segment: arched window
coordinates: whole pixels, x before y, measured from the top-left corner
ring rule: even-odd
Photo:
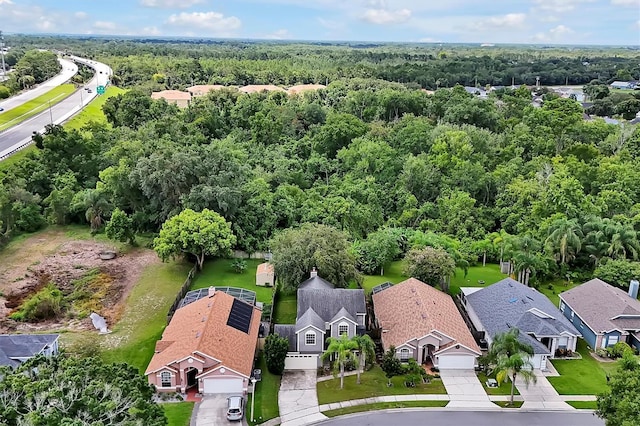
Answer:
[[[316,343],[316,336],[315,332],[311,331],[308,331],[305,335],[305,344],[308,345],[315,345]]]
[[[339,324],[338,329],[338,335],[341,336],[345,333],[348,337],[349,328],[348,324],[344,322],[343,322]]]
[[[400,361],[403,362],[408,362],[409,358],[410,351],[406,348],[402,348],[400,351]]]
[[[165,371],[161,373],[161,387],[171,387],[171,374],[168,372]]]

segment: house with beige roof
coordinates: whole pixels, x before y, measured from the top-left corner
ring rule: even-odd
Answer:
[[[220,85],[195,85],[190,87],[185,90],[188,92],[194,97],[198,97],[206,95],[210,92],[223,89],[228,88],[236,89],[236,87]]]
[[[188,388],[196,387],[198,392],[206,394],[227,393],[243,393],[247,391],[256,353],[261,316],[261,311],[253,306],[222,291],[215,291],[211,294],[177,309],[161,338],[156,344],[155,352],[145,372],[149,382],[160,392],[186,392]]]
[[[239,88],[238,90],[244,93],[248,93],[249,94],[253,93],[257,93],[265,91],[269,92],[274,91],[287,92],[283,88],[273,85],[248,85]]]
[[[174,104],[181,108],[184,108],[188,106],[191,100],[191,94],[188,92],[184,92],[176,90],[164,90],[159,92],[154,92],[151,94],[151,98],[156,100],[160,99],[164,99],[167,103]]]
[[[599,279],[595,278],[560,294],[560,310],[563,314],[580,332],[591,348],[605,348],[620,342],[625,342],[636,349],[640,349],[640,302],[637,298],[640,285],[637,280],[631,281],[628,293]]]
[[[321,84],[305,84],[301,85],[297,85],[290,87],[287,91],[288,94],[291,95],[299,94],[310,91],[314,91],[326,88],[326,86]]]
[[[385,352],[393,345],[396,351],[396,356],[404,363],[413,357],[419,363],[441,369],[473,369],[477,364],[477,357],[481,355],[481,351],[456,306],[451,296],[432,287],[414,278],[411,278],[398,284],[374,290],[373,299],[374,311],[377,323],[381,330],[381,340]]]

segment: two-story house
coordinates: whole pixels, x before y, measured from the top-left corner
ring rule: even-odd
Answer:
[[[364,334],[366,330],[366,307],[364,290],[335,288],[335,286],[317,275],[317,271],[313,270],[310,278],[299,285],[297,292],[297,315],[295,324],[275,324],[274,333],[289,339],[289,352],[285,364],[285,369],[314,369],[322,365],[320,356],[326,348],[327,337],[339,338],[343,333],[350,337]]]

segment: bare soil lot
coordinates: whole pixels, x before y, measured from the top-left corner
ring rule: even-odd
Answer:
[[[122,314],[127,296],[140,277],[145,268],[160,262],[152,250],[139,248],[123,251],[108,242],[104,242],[83,233],[68,233],[66,228],[51,228],[44,231],[14,241],[0,252],[0,333],[21,331],[26,332],[30,331],[81,330],[94,329],[89,318],[78,319],[62,316],[56,319],[38,322],[18,322],[8,318],[23,301],[49,283],[52,283],[66,295],[79,290],[86,292],[95,291],[90,287],[84,289],[77,283],[93,271],[101,277],[100,297],[96,299],[95,310],[106,319],[110,327],[119,320]],[[118,252],[118,256],[111,260],[100,260],[100,253],[109,250]]]

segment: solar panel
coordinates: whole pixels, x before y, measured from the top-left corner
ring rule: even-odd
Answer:
[[[375,294],[376,294],[388,288],[393,286],[394,285],[390,282],[385,282],[381,284],[377,286],[376,286],[372,289],[372,293]]]
[[[248,334],[249,329],[253,312],[253,307],[237,299],[234,299],[232,307],[228,318],[227,325],[232,327],[238,330]]]

